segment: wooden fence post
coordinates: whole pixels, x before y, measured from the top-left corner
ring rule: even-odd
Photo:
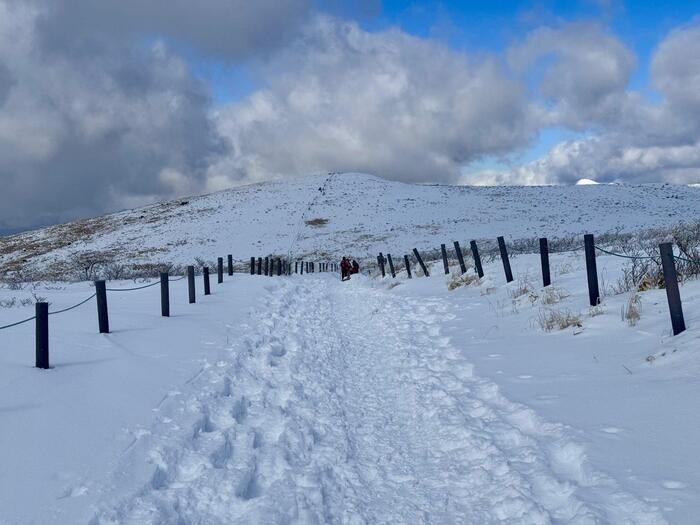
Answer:
[[[257,266],[257,275],[261,275],[262,273],[262,257],[258,257]]]
[[[420,265],[425,277],[429,277],[429,272],[420,255],[417,249],[415,248],[414,247],[413,252]]]
[[[217,262],[217,283],[219,284],[223,283],[223,257],[218,257]]]
[[[585,258],[586,264],[589,295],[589,304],[594,307],[600,303],[600,296],[598,282],[595,247],[595,243],[593,234],[585,234],[584,236]]]
[[[294,268],[294,273],[297,274],[298,272],[298,261],[295,261]]]
[[[300,261],[300,274],[303,275],[304,271],[304,261]]]
[[[542,272],[543,286],[546,287],[551,284],[549,254],[547,237],[539,238],[539,245],[540,251]]]
[[[191,266],[187,266],[188,293],[189,299],[189,303],[192,304],[196,302],[195,289],[195,275],[194,266],[190,265]]]
[[[466,267],[460,245],[458,241],[454,241],[454,245],[456,254],[460,265],[461,273],[465,274],[467,270]]]
[[[109,333],[108,307],[107,303],[106,286],[104,280],[95,281],[96,297],[98,316],[99,333]]]
[[[232,254],[228,254],[227,257],[228,275],[231,276],[233,275],[233,261]]]
[[[449,266],[446,248],[446,247],[445,243],[441,244],[441,252],[443,263],[444,268],[444,272],[446,275],[449,274]]]
[[[255,273],[255,257],[251,257],[250,260],[250,275],[254,275]]]
[[[408,278],[411,279],[412,279],[412,277],[410,263],[408,255],[404,255],[404,260]]]
[[[35,332],[35,367],[42,369],[49,369],[49,339],[48,316],[48,302],[37,302],[35,305],[35,315],[36,319]]]
[[[204,291],[204,295],[210,295],[211,293],[210,286],[209,269],[206,265],[204,268],[203,266],[203,277]]]
[[[265,257],[264,264],[264,275],[267,276],[269,275],[269,257]]]
[[[470,245],[475,265],[475,269],[479,278],[483,278],[484,274],[483,268],[477,244],[475,240],[470,241]]]
[[[676,270],[673,253],[673,247],[671,243],[663,243],[659,245],[667,298],[674,336],[679,334],[686,329],[679,290]]]
[[[509,260],[506,246],[505,241],[503,236],[499,236],[497,239],[500,253],[504,269],[505,276],[508,283],[513,281],[513,277]]]
[[[385,276],[385,270],[384,257],[382,253],[383,252],[380,252],[377,258],[379,266],[381,271],[382,277],[383,279]]]
[[[281,258],[277,258],[277,276],[281,276],[282,274],[282,262]]]
[[[392,258],[390,254],[387,254],[387,258],[392,278],[394,278],[396,277],[395,270],[393,263]]]
[[[160,280],[161,302],[161,315],[164,317],[170,317],[169,300],[169,276],[168,272],[160,272]]]

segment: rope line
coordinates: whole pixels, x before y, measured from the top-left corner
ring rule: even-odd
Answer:
[[[700,264],[700,260],[696,260],[690,259],[680,256],[673,255],[674,259],[686,262],[693,264]]]
[[[106,288],[106,291],[117,292],[132,291],[139,290],[151,287],[161,283],[159,282],[161,281],[156,281],[154,282],[143,286],[128,288]]]
[[[84,300],[74,305],[57,311],[47,313],[49,314],[47,315],[52,315],[62,313],[76,308],[83,305],[84,304],[96,296],[96,292]]]
[[[37,316],[32,316],[32,317],[13,323],[0,327],[0,331],[1,330],[15,326],[28,322],[35,319],[36,317]]]
[[[652,256],[633,256],[622,254],[617,253],[606,250],[596,245],[595,244],[595,249],[607,254],[618,257],[623,258],[635,260],[655,260],[659,258]]]
[[[184,275],[180,277],[175,279],[169,279],[169,282],[176,282],[184,279],[188,276]]]

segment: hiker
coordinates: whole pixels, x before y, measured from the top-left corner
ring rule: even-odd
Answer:
[[[359,265],[356,260],[353,260],[350,272],[352,274],[358,274],[359,272]]]
[[[346,257],[343,257],[340,264],[341,270],[341,279],[342,281],[349,280],[350,278],[350,270],[351,266],[349,262]]]

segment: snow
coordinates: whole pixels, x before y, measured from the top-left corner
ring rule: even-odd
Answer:
[[[195,259],[233,254],[235,260],[245,264],[251,256],[291,255],[297,258],[337,257],[349,254],[360,260],[373,260],[378,252],[410,253],[412,249],[436,249],[437,239],[456,240],[468,246],[468,240],[494,239],[501,234],[509,241],[547,236],[550,240],[571,234],[639,231],[643,229],[677,225],[683,218],[700,216],[700,201],[696,188],[670,184],[520,187],[477,187],[403,184],[361,174],[346,173],[314,176],[247,186],[203,196],[163,203],[74,224],[58,226],[0,240],[0,270],[21,268],[26,276],[37,270],[50,270],[57,275],[51,278],[71,279],[84,274],[84,268],[73,261],[74,254],[99,250],[120,264],[192,264]]]
[[[184,281],[172,283],[172,319],[160,318],[157,288],[109,294],[111,334],[98,335],[94,302],[51,318],[52,370],[32,369],[33,325],[29,323],[0,332],[0,465],[0,523],[647,523],[695,523],[700,507],[700,477],[694,459],[700,431],[695,405],[700,393],[700,359],[696,351],[700,318],[700,282],[691,281],[680,286],[689,330],[672,338],[664,290],[642,292],[642,318],[632,327],[619,317],[628,295],[612,295],[605,285],[602,307],[588,309],[582,253],[552,255],[552,277],[561,302],[543,305],[544,292],[538,284],[538,255],[522,255],[511,259],[517,282],[505,284],[499,260],[485,264],[486,277],[450,292],[437,264],[430,277],[385,279],[356,276],[346,284],[330,273],[274,278],[236,274],[193,305],[187,305]],[[49,297],[54,311],[93,293],[89,285],[51,283],[21,290],[0,289],[0,299],[29,297],[31,292]],[[536,319],[546,309],[569,310],[581,317],[581,326],[545,334]],[[610,284],[620,273],[621,259],[598,257],[599,274]],[[31,314],[30,307],[0,308],[0,325]]]
[[[587,178],[580,178],[576,183],[576,185],[598,185],[599,183],[591,179]]]

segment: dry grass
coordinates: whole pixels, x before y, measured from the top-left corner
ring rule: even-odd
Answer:
[[[642,301],[639,293],[633,293],[625,304],[622,305],[621,310],[621,316],[622,320],[627,322],[629,326],[635,326],[641,317]]]
[[[552,286],[548,286],[544,291],[540,298],[540,302],[545,305],[551,305],[559,303],[570,295],[568,291]]]
[[[306,220],[305,223],[306,225],[314,227],[320,227],[326,225],[329,221],[328,219],[322,218],[313,218],[315,219]]]
[[[463,274],[453,273],[447,285],[448,290],[451,291],[464,286],[469,286],[474,284],[478,284],[480,280],[476,274],[468,273]]]
[[[580,315],[572,313],[570,310],[541,309],[537,317],[537,321],[541,329],[546,332],[554,331],[554,329],[563,330],[570,327],[582,327]]]

